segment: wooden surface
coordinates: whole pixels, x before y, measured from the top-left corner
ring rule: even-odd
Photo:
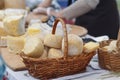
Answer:
[[[12,70],[17,71],[21,70],[25,70],[26,68],[23,62],[22,63],[22,58],[18,55],[12,54],[14,53],[9,53],[8,49],[6,48],[1,48],[1,54],[4,60],[8,67],[10,67]]]
[[[72,28],[71,29],[70,33],[75,34],[79,36],[83,36],[87,34],[88,33],[87,29],[81,26],[74,25],[66,24],[68,25]]]

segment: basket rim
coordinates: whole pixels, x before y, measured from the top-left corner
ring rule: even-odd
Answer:
[[[62,60],[66,59],[65,60],[69,59],[73,59],[77,58],[81,56],[83,56],[84,60],[86,58],[87,59],[90,54],[91,54],[95,55],[96,53],[96,51],[92,51],[94,52],[86,53],[82,52],[80,55],[76,55],[67,57],[67,59],[63,58],[65,57],[57,58],[44,58],[46,59],[36,58],[30,57],[25,55],[24,52],[20,53],[20,56],[25,59],[28,59],[34,61],[40,61],[53,60],[59,60],[64,59]]]

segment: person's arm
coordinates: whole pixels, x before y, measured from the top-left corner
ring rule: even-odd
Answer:
[[[46,8],[50,6],[52,2],[52,0],[43,0],[43,2],[38,5],[38,7],[42,7]]]
[[[93,9],[97,7],[96,6],[99,4],[99,0],[78,0],[70,6],[64,9],[59,12],[51,11],[53,10],[49,11],[49,15],[54,15],[52,16],[60,17],[68,19],[74,18],[84,14]]]

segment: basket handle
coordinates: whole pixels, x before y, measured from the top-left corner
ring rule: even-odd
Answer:
[[[52,30],[52,34],[55,34],[56,29],[58,22],[61,22],[63,31],[64,33],[64,59],[66,59],[68,55],[68,39],[66,26],[63,20],[64,19],[58,18],[56,18],[54,23],[53,26]]]

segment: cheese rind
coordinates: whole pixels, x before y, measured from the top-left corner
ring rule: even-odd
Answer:
[[[34,37],[30,37],[26,39],[25,45],[23,50],[24,54],[31,57],[38,58],[43,54],[44,50],[44,46],[42,42],[39,38]]]

